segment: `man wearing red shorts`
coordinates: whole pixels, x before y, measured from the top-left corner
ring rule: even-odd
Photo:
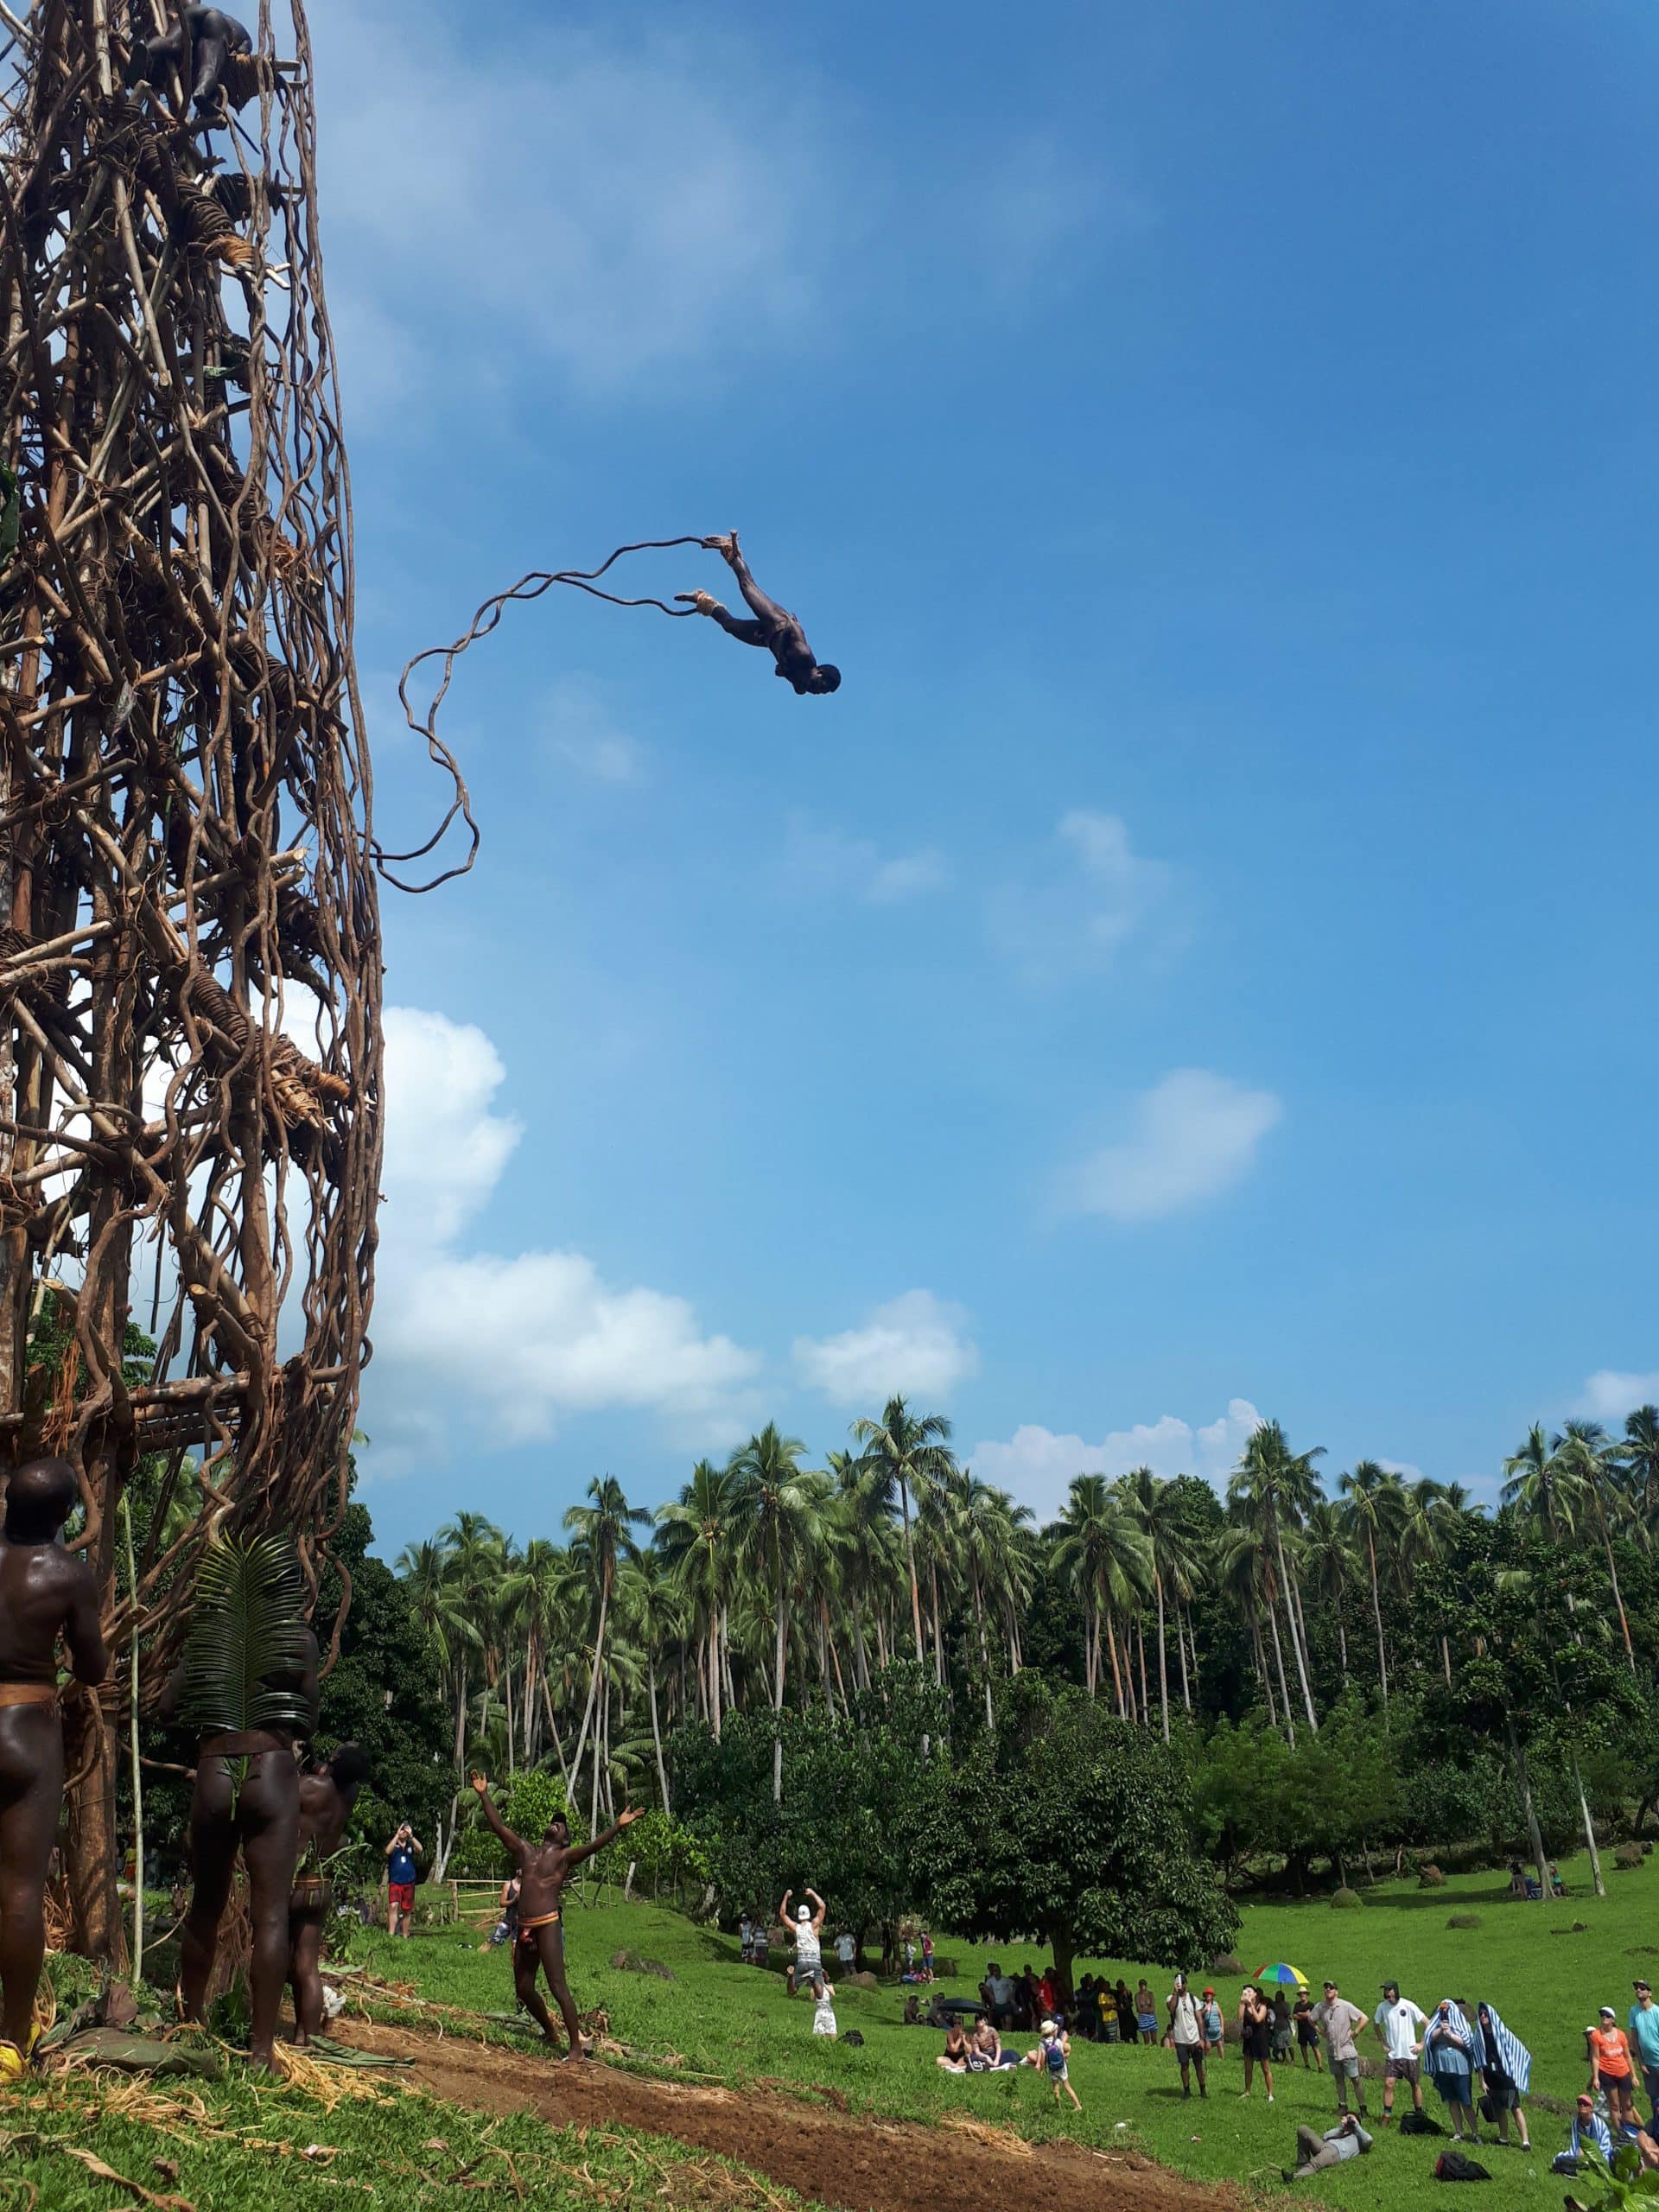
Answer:
[[[400,1826],[386,1847],[388,1895],[388,1935],[407,1937],[410,1931],[415,1889],[417,1877],[416,1859],[425,1854],[407,1821]]]

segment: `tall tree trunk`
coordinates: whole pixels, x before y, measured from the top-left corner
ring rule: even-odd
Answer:
[[[1336,1610],[1338,1635],[1341,1681],[1345,1690],[1350,1682],[1350,1667],[1345,1630],[1345,1615],[1339,1592],[1336,1600]]]
[[[1578,1795],[1592,1868],[1594,1893],[1599,1897],[1605,1897],[1606,1894],[1595,1831],[1584,1786],[1576,1751],[1571,1752],[1571,1762],[1574,1784]]]
[[[1637,1672],[1627,1615],[1623,1601],[1607,1520],[1602,1505],[1598,1487],[1592,1481],[1590,1485],[1603,1540],[1612,1594],[1619,1621],[1629,1669],[1633,1675]]]
[[[590,1725],[596,1726],[597,1700],[602,1667],[610,1580],[608,1573],[601,1569],[600,1605],[594,1651],[590,1670],[588,1692],[572,1762],[572,1774],[578,1777],[584,1748],[588,1741]]]
[[[1529,1840],[1539,1879],[1541,1897],[1547,1902],[1552,1894],[1548,1866],[1533,1796],[1524,1749],[1509,1716],[1505,1715],[1505,1727],[1515,1766]]]
[[[1139,1721],[1143,1726],[1149,1724],[1150,1710],[1144,1627],[1144,1621],[1138,1617],[1135,1623],[1135,1634],[1138,1659],[1140,1696]]]
[[[1171,1741],[1167,1672],[1164,1589],[1161,1575],[1155,1578],[1158,1622],[1157,1635],[1162,1736],[1166,1745]]]
[[[558,1761],[569,1803],[573,1786],[573,1777],[565,1759],[561,1735],[555,1714],[547,1671],[543,1665],[540,1677],[547,1724]]]
[[[937,1562],[931,1562],[930,1567],[932,1637],[934,1650],[937,1685],[944,1688],[945,1675],[943,1646],[939,1591]]]
[[[982,1675],[988,1733],[995,1733],[995,1716],[989,1669],[988,1648],[982,1590],[976,1565],[973,1569],[972,1590]]]
[[[1119,1718],[1127,1718],[1123,1679],[1120,1666],[1115,1624],[1109,1608],[1103,1614],[1113,1669],[1116,1697]],[[1097,1620],[1102,1617],[1097,1612]]]
[[[1193,1712],[1188,1668],[1183,1608],[1178,1598],[1176,1611],[1176,1629],[1184,1709],[1189,1716]]]
[[[1389,1697],[1385,1640],[1373,1531],[1367,1526],[1367,1544],[1377,1645],[1380,1688],[1384,1715],[1388,1713]]]
[[[1281,1591],[1292,1634],[1293,1653],[1296,1663],[1309,1730],[1317,1733],[1318,1723],[1311,1692],[1306,1662],[1297,1627],[1296,1613],[1282,1541],[1282,1535],[1275,1517],[1274,1527],[1274,1537],[1280,1573]]]
[[[918,1664],[924,1658],[924,1650],[919,1592],[915,1560],[907,1484],[902,1478],[899,1484],[903,1526],[903,1537],[909,1584],[915,1643],[915,1656]]]
[[[773,1699],[774,1720],[772,1772],[773,1803],[781,1803],[782,1758],[781,1720],[785,1684],[785,1583],[781,1545],[776,1547],[776,1608]]]
[[[1191,1652],[1192,1687],[1195,1694],[1199,1687],[1200,1677],[1198,1657],[1189,1605],[1184,1602],[1181,1609]]]
[[[1295,1732],[1275,1608],[1270,1601],[1265,1609],[1272,1642],[1284,1710],[1288,1744],[1294,1750],[1295,1742]]]
[[[654,1749],[663,1808],[665,1816],[671,1813],[669,1788],[664,1763],[658,1713],[655,1668],[648,1646],[646,1656],[649,1695]]]

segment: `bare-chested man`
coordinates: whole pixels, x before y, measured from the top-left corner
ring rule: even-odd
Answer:
[[[299,1643],[303,1657],[264,1678],[265,1688],[293,1693],[309,1712],[309,1722],[204,1734],[198,1750],[189,1830],[194,1887],[190,1910],[181,1932],[180,1988],[187,2018],[203,2019],[220,1923],[239,1850],[247,1872],[253,1937],[250,1976],[251,2065],[269,2071],[289,1959],[289,1910],[299,1851],[300,1785],[293,1747],[315,1725],[319,1651],[310,1627],[303,1625]],[[182,1668],[162,1700],[166,1716],[182,1688]]]
[[[717,623],[728,634],[747,645],[769,650],[776,661],[775,674],[789,681],[798,696],[830,694],[840,687],[841,673],[834,664],[816,662],[798,618],[777,604],[758,587],[741,551],[735,530],[726,536],[704,538],[703,548],[720,552],[732,570],[754,619],[736,618],[706,590],[676,595]]]
[[[299,1778],[299,1878],[290,1895],[289,1918],[289,1977],[294,1997],[296,2045],[302,2047],[325,2031],[324,1996],[321,1967],[324,1929],[333,1901],[333,1886],[325,1872],[325,1862],[338,1851],[354,1801],[369,1770],[367,1756],[356,1743],[340,1745],[324,1766]]]
[[[565,1884],[575,1868],[613,1841],[641,1815],[642,1808],[626,1808],[611,1827],[581,1847],[571,1847],[568,1823],[561,1815],[550,1821],[540,1845],[531,1845],[506,1827],[490,1798],[486,1777],[474,1771],[470,1778],[488,1824],[514,1859],[521,1878],[518,1934],[512,1948],[516,1997],[551,2043],[557,2040],[551,2018],[537,1986],[537,1968],[543,1970],[561,2013],[569,2044],[565,2062],[588,2056],[581,2037],[575,2006],[565,1973],[561,1906]]]
[[[200,118],[217,118],[221,114],[223,73],[229,55],[250,54],[253,41],[244,24],[213,7],[189,4],[182,8],[180,21],[164,35],[135,41],[127,80],[161,83],[167,64],[177,63]]]
[[[63,1637],[74,1679],[90,1687],[104,1681],[110,1662],[101,1632],[96,1580],[89,1567],[65,1550],[60,1532],[80,1496],[73,1469],[60,1457],[29,1461],[12,1474],[6,1490],[3,1535],[0,1536],[0,2084],[20,2078],[27,2063],[35,1995],[45,1946],[43,1891],[60,1814],[64,1775],[63,1738],[57,1702],[57,1645]]]

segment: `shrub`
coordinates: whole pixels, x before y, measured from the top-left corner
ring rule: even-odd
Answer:
[[[1450,1916],[1446,1924],[1448,1929],[1473,1929],[1480,1927],[1481,1922],[1478,1915],[1464,1913]]]
[[[1221,1952],[1213,1955],[1209,1961],[1209,1972],[1215,1976],[1235,1978],[1242,1976],[1245,1971],[1242,1961],[1231,1952]]]
[[[1432,1863],[1424,1865],[1419,1871],[1418,1880],[1420,1888],[1428,1889],[1444,1886],[1446,1877],[1440,1866]]]
[[[1641,1867],[1644,1853],[1640,1844],[1632,1841],[1618,1844],[1613,1854],[1615,1866],[1622,1870],[1632,1870]]]
[[[1343,1910],[1359,1909],[1363,1904],[1363,1901],[1359,1893],[1351,1888],[1345,1885],[1338,1889],[1332,1896],[1331,1904],[1333,1909]]]

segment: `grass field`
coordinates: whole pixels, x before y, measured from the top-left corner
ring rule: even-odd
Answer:
[[[1230,2052],[1213,2078],[1209,2102],[1181,2101],[1173,2058],[1165,2050],[1074,2044],[1072,2075],[1085,2110],[1059,2113],[1034,2075],[957,2078],[935,2068],[938,2037],[899,2024],[899,1993],[844,1988],[836,2003],[842,2028],[863,2031],[862,2050],[813,2038],[810,2003],[788,1999],[780,1977],[741,1965],[733,1940],[647,1904],[613,1902],[569,1914],[567,1946],[578,2004],[605,2005],[616,2035],[640,2055],[728,2080],[833,2084],[864,2109],[925,2120],[965,2110],[1038,2139],[1065,2133],[1097,2145],[1132,2146],[1187,2174],[1277,2188],[1300,2123],[1329,2126],[1335,2102],[1328,2077],[1281,2069],[1274,2106],[1239,2101],[1240,2062]],[[1589,1897],[1586,1863],[1563,1861],[1570,1897],[1543,1907],[1511,1902],[1502,1876],[1463,1876],[1427,1892],[1410,1881],[1370,1890],[1363,1910],[1338,1912],[1325,1901],[1249,1907],[1236,1950],[1249,1972],[1268,1960],[1288,1959],[1316,1982],[1329,1973],[1369,2012],[1388,1975],[1429,2012],[1440,1996],[1491,1999],[1534,2053],[1533,2093],[1567,2101],[1582,2084],[1582,2029],[1603,2001],[1626,2009],[1633,1975],[1659,1959],[1659,1856],[1633,1872],[1610,1873],[1607,1900]],[[510,1969],[505,1951],[481,1955],[453,1928],[378,1947],[374,1970],[413,1982],[428,1996],[484,2010],[512,2010]],[[1381,2133],[1375,2153],[1302,2186],[1302,2193],[1354,2209],[1414,2206],[1436,2193],[1430,2173],[1439,2143]],[[1555,2212],[1563,2188],[1548,2159],[1565,2142],[1566,2120],[1533,2104],[1534,2155],[1494,2147],[1484,2159],[1502,2185],[1502,2204]],[[971,1993],[990,1952],[940,1939],[963,1972],[945,1992]],[[611,1967],[609,1956],[626,1947],[671,1968],[673,1983]],[[1080,1961],[1077,1971],[1104,1967],[1135,1980],[1139,1961]],[[1005,1964],[1039,1957],[1033,1946],[998,1946]],[[1216,1985],[1230,2016],[1239,1992],[1237,1979]],[[1478,1929],[1447,1929],[1449,1915],[1473,1912]],[[1381,2082],[1366,2083],[1372,2110],[1380,2109]],[[1161,1999],[1168,1974],[1148,1974]]]

